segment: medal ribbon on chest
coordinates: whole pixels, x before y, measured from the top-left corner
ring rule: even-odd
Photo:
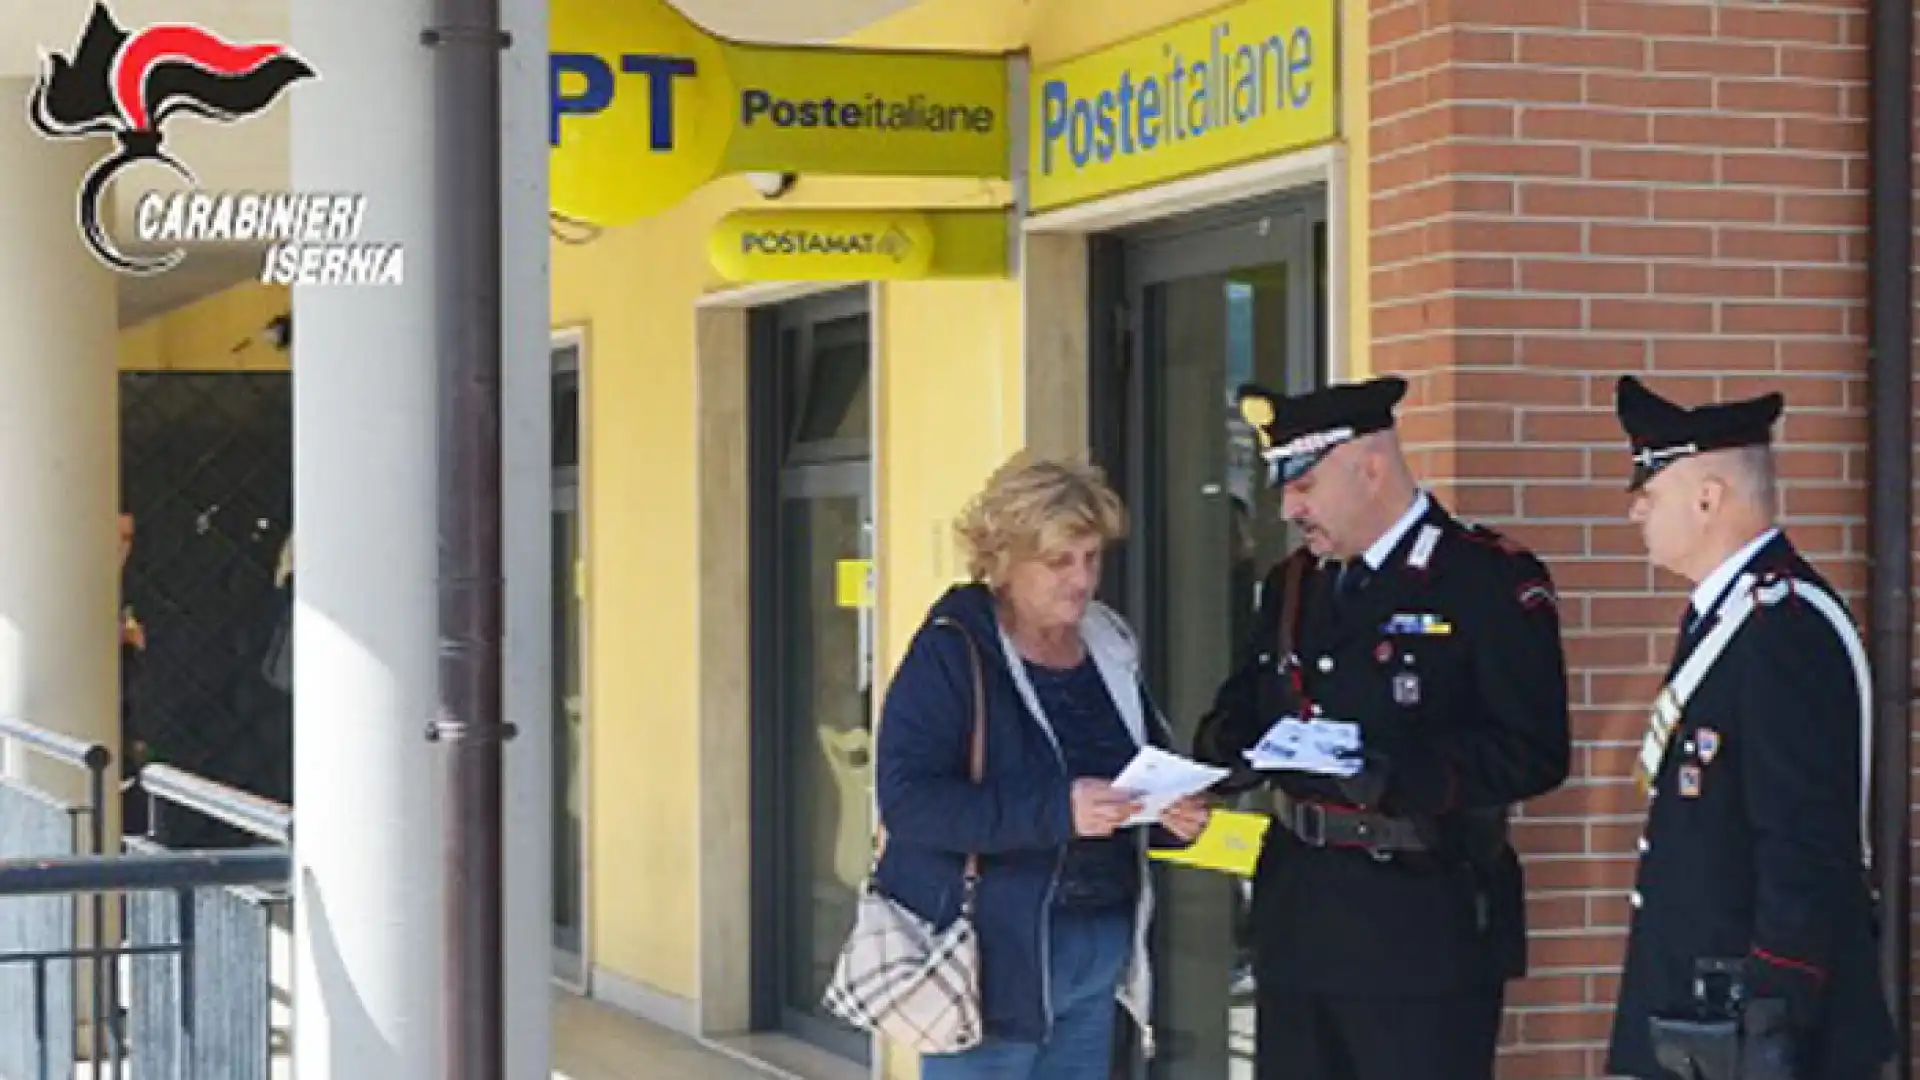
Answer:
[[[1673,689],[1669,686],[1663,688],[1657,697],[1636,765],[1635,776],[1637,789],[1643,797],[1648,795],[1665,753],[1671,735],[1681,716],[1681,708]]]

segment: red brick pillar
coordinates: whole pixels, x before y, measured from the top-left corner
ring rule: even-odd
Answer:
[[[1526,808],[1518,833],[1530,866],[1533,976],[1510,996],[1504,1077],[1599,1077],[1616,985],[1641,810],[1627,778],[1684,590],[1647,567],[1637,531],[1625,521],[1627,461],[1611,409],[1614,379],[1631,370],[1685,401],[1783,391],[1789,401],[1780,466],[1788,528],[1802,549],[1865,615],[1867,90],[1866,0],[1718,0],[1371,0],[1372,367],[1411,378],[1406,434],[1419,466],[1458,513],[1508,531],[1549,560],[1561,589],[1578,751],[1567,788]]]

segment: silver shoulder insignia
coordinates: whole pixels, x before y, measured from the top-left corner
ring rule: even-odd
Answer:
[[[1408,558],[1408,566],[1417,570],[1424,570],[1428,565],[1441,534],[1440,529],[1433,524],[1424,525]]]
[[[1795,591],[1792,579],[1782,577],[1755,586],[1754,591],[1756,602],[1763,606],[1775,606]]]

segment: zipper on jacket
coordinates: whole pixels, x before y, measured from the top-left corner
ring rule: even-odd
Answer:
[[[1051,998],[1051,918],[1054,900],[1067,855],[1067,846],[1063,845],[1058,854],[1044,897],[1039,919],[1040,937],[1038,958],[1041,971],[1041,990],[1045,1033],[1042,1041],[1050,1041],[1055,1021]],[[1072,812],[1071,801],[1072,779],[1068,774],[1064,753],[1050,723],[1043,716],[1038,719],[1053,748],[1062,773],[1069,781],[1070,803],[1070,830]],[[1073,842],[1074,837],[1070,836],[1068,846]]]
[[[1039,915],[1038,954],[1044,1027],[1043,1041],[1050,1041],[1055,1021],[1051,997],[1051,918],[1054,900],[1067,854],[1067,846],[1063,845],[1058,855],[1045,892]],[[1068,774],[1066,759],[1057,735],[1038,702],[1037,692],[1028,689],[1033,695],[1032,706],[1028,707],[1028,693],[1019,693],[1023,676],[1012,668],[1020,659],[1002,630],[999,635],[1003,651],[1014,653],[1008,657],[1009,676],[1031,721],[1041,728],[1053,750],[1062,775],[1068,779],[1071,800],[1072,779]],[[1069,846],[1075,837],[1069,836]]]

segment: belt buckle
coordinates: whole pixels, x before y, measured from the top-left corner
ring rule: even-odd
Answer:
[[[1374,861],[1385,864],[1393,859],[1393,852],[1384,847],[1377,837],[1375,827],[1363,814],[1355,823],[1355,829],[1363,844],[1363,848]]]
[[[1326,847],[1326,828],[1327,814],[1325,808],[1320,804],[1305,800],[1295,802],[1295,830],[1300,839],[1311,846],[1318,847]],[[1307,826],[1308,820],[1314,822],[1312,829]]]

